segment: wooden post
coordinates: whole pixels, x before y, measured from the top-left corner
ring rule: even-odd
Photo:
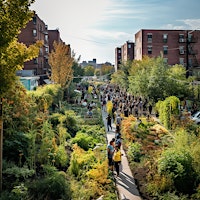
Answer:
[[[2,178],[3,180],[2,174],[2,170],[3,154],[3,105],[2,107],[3,103],[2,98],[0,98],[0,192],[2,192],[2,182],[3,184]]]

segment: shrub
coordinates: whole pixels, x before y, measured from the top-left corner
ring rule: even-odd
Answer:
[[[185,150],[179,151],[172,149],[168,149],[162,153],[160,160],[158,162],[158,172],[161,174],[166,174],[171,176],[174,182],[174,185],[177,190],[183,193],[189,193],[193,192],[195,178],[195,174],[192,165],[192,158],[189,152]]]
[[[67,200],[71,199],[71,194],[70,185],[66,178],[66,176],[64,172],[56,172],[52,174],[50,174],[43,178],[41,178],[30,183],[28,189],[29,187],[29,192],[30,200],[32,199],[33,200],[35,199],[40,200],[46,199],[47,200],[54,200],[58,199]]]
[[[88,148],[93,148],[95,143],[94,139],[93,137],[86,134],[87,133],[78,132],[75,137],[76,138],[72,138],[71,143],[73,144],[77,143],[77,145],[86,151],[90,149]]]
[[[128,151],[127,153],[130,159],[135,162],[140,162],[141,156],[142,158],[141,149],[142,145],[140,143],[136,142],[134,143],[133,143],[128,147]]]

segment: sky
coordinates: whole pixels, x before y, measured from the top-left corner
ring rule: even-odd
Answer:
[[[90,61],[97,58],[97,64],[108,62],[114,65],[115,59],[115,48],[120,47],[127,41],[135,42],[135,34],[142,29],[170,29],[175,30],[179,29],[184,30],[200,30],[200,0],[35,0],[35,2],[30,8],[31,10],[35,10],[39,17],[47,25],[49,30],[59,29],[61,38],[66,44],[70,44],[71,48],[75,53],[77,58],[81,56],[80,62],[85,61]]]

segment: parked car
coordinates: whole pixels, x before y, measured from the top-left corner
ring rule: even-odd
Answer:
[[[200,124],[200,111],[195,112],[191,117],[191,120],[195,122],[196,124]]]

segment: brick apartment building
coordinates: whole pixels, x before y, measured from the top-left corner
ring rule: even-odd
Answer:
[[[36,13],[35,13],[31,21],[28,22],[27,26],[23,29],[22,29],[20,34],[18,37],[18,41],[23,43],[27,45],[28,46],[35,43],[36,41],[41,40],[45,43],[44,44],[42,48],[40,48],[40,52],[38,57],[32,60],[25,63],[24,62],[24,67],[22,71],[17,73],[19,74],[17,75],[21,75],[28,76],[35,75],[40,76],[40,82],[44,81],[42,80],[49,77],[46,76],[48,75],[50,71],[50,67],[48,62],[48,58],[49,52],[50,54],[53,49],[53,45],[54,41],[64,43],[60,37],[60,33],[58,29],[52,30],[48,30],[48,26],[40,19]],[[71,53],[71,48],[70,50],[70,55]]]
[[[28,46],[35,43],[36,41],[41,40],[44,42],[43,47],[40,48],[39,56],[36,58],[32,60],[25,63],[24,66],[24,70],[32,71],[32,74],[37,75],[41,75],[46,74],[47,71],[49,66],[48,65],[49,41],[48,43],[48,26],[39,18],[37,14],[34,14],[34,15],[31,21],[29,21],[26,27],[21,30],[21,32],[18,37],[18,41],[23,43],[27,45]]]
[[[120,47],[117,47],[115,50],[115,70],[116,72],[118,68],[119,70],[119,65],[129,60],[131,60],[131,62],[134,58],[134,43],[130,41],[125,41],[127,42]]]
[[[193,31],[189,30],[145,30],[143,29],[135,34],[135,55],[134,59],[141,60],[144,55],[151,57],[156,57],[162,55],[166,63],[170,65],[181,64],[186,67],[188,71],[188,75],[195,75],[200,77],[200,31],[198,30]]]

